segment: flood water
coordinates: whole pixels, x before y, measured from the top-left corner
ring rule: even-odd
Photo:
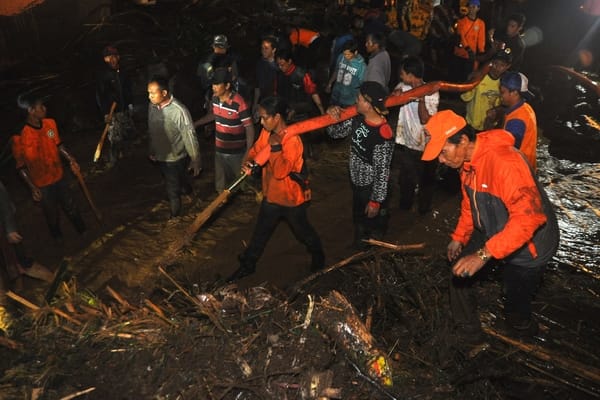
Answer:
[[[555,260],[560,264],[591,272],[596,277],[600,279],[600,163],[578,163],[568,160],[556,158],[548,154],[548,146],[544,145],[539,148],[542,160],[539,172],[541,180],[546,184],[546,188],[551,201],[555,206],[559,223],[561,239]]]
[[[557,213],[561,236],[560,246],[555,258],[558,263],[591,273],[595,278],[600,278],[600,127],[596,124],[600,117],[599,95],[589,88],[595,81],[586,87],[564,73],[553,71],[542,85],[544,102],[538,113],[538,123],[542,128],[547,142],[538,148],[538,156],[541,166],[538,171],[541,179],[546,185],[547,191]]]

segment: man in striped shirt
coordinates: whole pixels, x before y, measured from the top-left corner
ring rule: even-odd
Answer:
[[[246,158],[248,149],[253,146],[255,134],[251,116],[251,110],[244,99],[240,94],[233,91],[230,71],[220,68],[215,71],[212,81],[213,96],[212,101],[212,111],[194,123],[195,127],[214,121],[215,125],[215,188],[217,192],[222,192],[228,185],[238,178],[241,170],[242,161]]]

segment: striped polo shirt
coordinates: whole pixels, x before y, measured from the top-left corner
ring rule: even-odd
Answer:
[[[246,150],[246,127],[252,123],[251,116],[251,111],[242,96],[237,93],[232,93],[229,99],[225,102],[221,102],[218,96],[214,96],[212,100],[216,126],[215,131],[215,151],[220,153],[235,154],[244,153]]]

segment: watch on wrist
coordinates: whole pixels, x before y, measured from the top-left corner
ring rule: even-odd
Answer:
[[[485,248],[482,248],[478,250],[476,254],[481,260],[485,262],[489,260],[490,258],[491,257],[487,255],[485,251]]]

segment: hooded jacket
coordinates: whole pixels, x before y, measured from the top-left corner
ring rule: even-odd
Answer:
[[[481,231],[486,239],[485,246],[494,258],[516,265],[533,267],[545,264],[552,258],[558,248],[559,234],[557,222],[552,205],[521,152],[514,147],[514,138],[507,130],[495,129],[478,134],[471,160],[464,163],[461,172],[462,191],[461,214],[452,239],[460,242],[464,245],[468,242],[474,229]]]

